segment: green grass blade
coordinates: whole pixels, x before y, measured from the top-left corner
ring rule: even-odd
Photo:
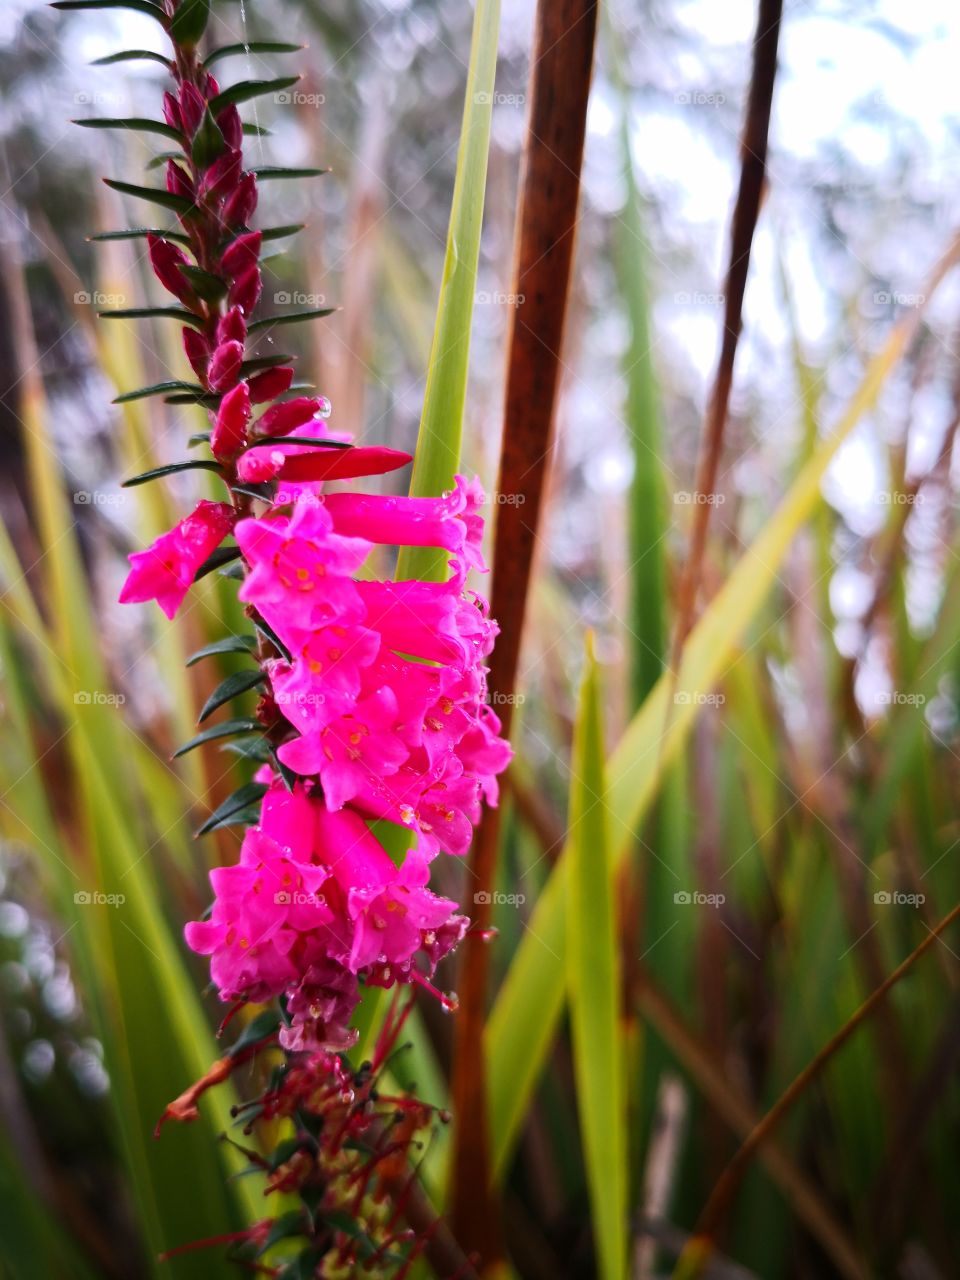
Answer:
[[[607,777],[615,861],[618,866],[632,847],[637,826],[648,812],[666,765],[673,761],[695,722],[700,703],[691,695],[708,692],[728,668],[742,639],[776,582],[778,569],[794,537],[821,501],[821,484],[828,467],[862,415],[872,407],[891,369],[895,366],[916,328],[916,314],[896,326],[882,350],[869,362],[863,380],[836,427],[800,471],[780,505],[742,557],[687,639],[675,684],[663,675],[632,721],[610,759]],[[492,1012],[487,1031],[491,1120],[497,1172],[502,1176],[554,1036],[563,1004],[565,975],[562,879],[555,869],[539,901]],[[952,263],[959,246],[953,244],[927,285],[928,300]],[[524,1038],[514,1034],[517,1027],[525,1028]]]
[[[425,394],[410,490],[413,496],[437,495],[451,488],[460,460],[463,415],[466,397],[470,342],[486,180],[499,26],[500,0],[478,0],[475,12],[463,118],[441,287],[428,367]],[[429,548],[402,548],[396,577],[436,577],[445,573],[446,555]]]
[[[619,1019],[621,980],[611,869],[612,861],[606,811],[602,718],[596,664],[590,639],[576,725],[571,766],[570,841],[566,867],[566,930],[569,992],[576,1092],[600,1276],[605,1280],[623,1280],[626,1274],[627,1162],[623,1065],[625,1061]]]

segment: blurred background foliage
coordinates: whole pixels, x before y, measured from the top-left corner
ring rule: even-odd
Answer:
[[[704,567],[701,669],[632,720],[661,673],[690,521],[697,442],[721,324],[723,270],[754,14],[749,3],[610,3],[595,72],[555,449],[520,674],[515,763],[506,787],[490,1036],[492,1125],[507,1244],[518,1275],[587,1277],[599,1273],[576,1095],[588,1086],[565,1019],[510,989],[509,975],[564,982],[534,913],[564,844],[585,629],[595,631],[607,744],[616,817],[607,838],[620,850],[617,1050],[627,1086],[626,1143],[610,1145],[629,1188],[622,1249],[636,1278],[668,1274],[738,1141],[871,991],[957,901],[958,625],[955,434],[960,417],[959,290],[952,275],[928,298],[925,283],[954,230],[959,114],[953,94],[960,22],[948,4],[786,6],[771,134],[770,185],[757,233],[720,482]],[[71,116],[156,114],[162,71],[148,63],[90,68],[118,48],[157,47],[153,25],[135,15],[58,15],[37,4],[8,0],[0,16],[0,514],[2,716],[0,752],[0,1270],[12,1276],[143,1276],[158,1250],[230,1230],[264,1211],[254,1179],[230,1180],[229,1096],[210,1104],[200,1125],[149,1138],[160,1111],[216,1057],[214,1003],[179,931],[206,904],[206,866],[235,856],[231,831],[195,845],[190,834],[243,775],[244,764],[215,748],[169,763],[222,670],[181,667],[235,604],[214,577],[177,625],[115,605],[126,552],[171,523],[196,488],[120,490],[122,476],[179,457],[201,413],[152,401],[111,407],[117,393],[185,372],[170,327],[96,322],[98,308],[159,302],[138,241],[90,245],[92,231],[142,223],[98,177],[133,177],[155,151],[133,137],[72,129]],[[250,144],[257,161],[331,167],[319,182],[263,185],[261,221],[309,225],[268,267],[265,302],[342,307],[322,324],[274,331],[334,403],[334,425],[377,443],[412,449],[420,413],[457,156],[472,10],[456,0],[332,2],[217,4],[214,43],[273,35],[305,42],[298,93],[244,111],[270,134]],[[952,1276],[959,1254],[960,958],[945,935],[812,1085],[753,1165],[725,1220],[716,1276]],[[504,6],[465,426],[465,464],[495,489],[532,11],[526,0]],[[448,1101],[450,1022],[427,1003],[399,1071],[439,1106]],[[771,513],[835,426],[846,423],[845,441],[777,541]],[[448,1141],[438,1136],[424,1163],[426,1185],[442,1204]],[[213,1251],[160,1269],[175,1276],[230,1274]],[[233,62],[235,74],[279,74],[267,56]],[[470,901],[461,868],[445,865],[440,886]],[[722,594],[753,544],[740,595]],[[663,713],[683,721],[667,759]],[[899,331],[911,340],[901,360],[887,345]]]

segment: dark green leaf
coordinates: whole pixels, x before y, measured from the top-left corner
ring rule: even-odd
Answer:
[[[166,16],[160,6],[148,0],[54,0],[51,7],[63,11],[95,10],[108,9],[123,9],[132,10],[154,18],[166,27]]]
[[[281,437],[263,437],[249,441],[244,447],[244,451],[256,447],[292,444],[317,447],[331,447],[341,449],[355,447],[343,441],[317,437],[306,437],[285,436]]]
[[[216,302],[223,298],[228,291],[228,285],[219,277],[191,264],[185,264],[179,263],[178,267],[181,272],[189,281],[196,294],[205,301]]]
[[[203,35],[209,18],[210,0],[180,0],[171,22],[170,29],[171,38],[178,44],[191,49],[196,47]]]
[[[182,159],[182,152],[167,151],[159,153],[148,160],[144,167],[147,172],[166,164],[169,159]]]
[[[252,137],[265,137],[272,136],[272,131],[264,127],[257,124],[244,122],[242,125],[242,135]]]
[[[317,176],[321,176],[330,172],[328,168],[296,168],[280,166],[263,165],[254,167],[252,171],[260,181],[279,179],[296,179]]]
[[[121,404],[176,390],[187,392],[198,392],[203,394],[204,389],[198,384],[194,384],[179,380],[172,380],[155,384],[122,394],[113,400],[113,404]]]
[[[191,448],[203,444],[209,443],[213,432],[207,431],[205,432],[196,433],[188,437],[187,446]]]
[[[252,761],[258,764],[265,763],[274,763],[269,746],[263,739],[259,738],[247,738],[236,741],[225,743],[221,750],[235,755],[245,760]]]
[[[215,408],[219,405],[221,398],[220,393],[177,393],[166,397],[164,403],[171,404],[199,404],[211,408]]]
[[[307,1234],[308,1224],[301,1209],[295,1209],[284,1214],[273,1221],[269,1234],[260,1251],[262,1253],[281,1240],[294,1236]]]
[[[88,237],[89,241],[94,242],[146,238],[150,234],[186,245],[190,244],[189,237],[182,232],[156,228],[130,228],[99,233]]]
[[[196,207],[188,198],[158,188],[144,187],[111,179],[104,179],[105,184],[117,191],[158,204],[179,214],[185,215],[195,211]]]
[[[219,570],[220,576],[226,578],[238,581],[242,581],[245,575],[243,565],[239,563],[235,563]]]
[[[261,617],[254,617],[253,621],[256,628],[276,649],[286,661],[290,662],[291,658],[290,652],[271,627]]]
[[[252,635],[243,635],[239,636],[229,636],[209,644],[196,651],[187,658],[185,665],[190,667],[207,657],[225,653],[242,653],[248,655],[256,648],[256,637]]]
[[[304,228],[306,224],[288,224],[279,226],[263,229],[261,235],[264,242],[287,237],[297,233]]]
[[[272,41],[252,41],[246,44],[239,43],[219,47],[205,57],[204,62],[208,67],[221,58],[233,56],[240,56],[250,53],[290,53],[297,52],[306,47],[301,45]]]
[[[244,1028],[241,1034],[228,1051],[228,1056],[234,1056],[248,1047],[254,1045],[276,1033],[280,1026],[280,1018],[279,1013],[274,1007],[264,1010],[255,1016]]]
[[[204,112],[200,125],[193,139],[191,147],[191,158],[200,169],[207,169],[224,151],[227,144],[208,106]]]
[[[205,743],[229,736],[259,732],[262,728],[258,721],[248,718],[237,718],[227,720],[210,727],[198,734],[180,747],[175,752],[173,758],[177,758]]]
[[[243,693],[253,688],[264,680],[264,674],[258,669],[232,673],[221,682],[206,701],[197,722],[201,723],[220,706]]]
[[[334,313],[338,308],[322,308],[298,312],[284,313],[261,319],[254,322],[248,326],[248,333],[280,324],[289,324],[311,319],[324,317]]]
[[[120,118],[94,117],[83,119],[76,119],[71,122],[84,128],[107,129],[120,129],[131,131],[155,133],[177,142],[183,142],[183,135],[176,129],[162,121],[140,117]]]
[[[106,66],[129,61],[142,60],[148,60],[156,62],[168,69],[172,66],[169,59],[158,53],[148,50],[137,49],[123,51],[94,60],[90,65],[97,66]]]
[[[98,315],[102,318],[126,319],[149,318],[170,318],[202,328],[203,319],[185,308],[171,307],[153,307],[99,311]]]
[[[270,368],[288,364],[296,358],[292,355],[279,353],[277,354],[257,357],[244,361],[241,366],[241,375],[245,377],[250,374]]]
[[[222,469],[218,463],[200,459],[161,466],[147,471],[122,482],[122,487],[133,487],[170,475],[193,470],[206,470],[222,475]]]
[[[196,835],[201,836],[227,823],[237,815],[257,802],[267,791],[267,784],[256,782],[247,782],[219,805],[197,831]]]
[[[209,574],[238,559],[241,553],[240,548],[236,546],[220,546],[214,550],[198,568],[192,581],[197,582]]]
[[[233,493],[240,493],[268,503],[272,503],[275,490],[270,481],[259,484],[246,484],[234,483],[230,486]]]
[[[252,80],[239,82],[225,89],[210,101],[210,109],[216,117],[226,106],[237,104],[272,93],[278,93],[290,87],[299,81],[300,75],[285,77],[270,80]]]

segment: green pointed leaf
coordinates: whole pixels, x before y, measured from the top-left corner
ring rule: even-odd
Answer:
[[[198,446],[202,444],[208,444],[212,436],[212,431],[206,431],[193,434],[187,439],[187,447],[190,448]]]
[[[242,553],[238,546],[221,546],[216,548],[198,568],[192,581],[196,582],[238,559]]]
[[[63,11],[95,10],[110,9],[122,9],[131,10],[152,17],[166,27],[166,16],[161,7],[148,0],[53,0],[51,7]]]
[[[253,620],[256,628],[274,647],[288,663],[291,659],[291,653],[286,646],[280,639],[272,628],[262,618],[256,617]]]
[[[272,504],[275,489],[271,482],[265,482],[260,484],[248,484],[234,483],[230,486],[232,492],[242,494]]]
[[[177,266],[181,272],[189,281],[196,294],[206,302],[218,302],[228,293],[228,285],[221,278],[194,265],[181,263]]]
[[[181,215],[187,215],[196,210],[196,206],[187,198],[158,188],[144,187],[112,179],[104,179],[105,184],[119,192],[157,204],[169,209]]]
[[[258,763],[275,763],[269,744],[261,738],[246,738],[241,740],[228,742],[222,746],[221,750],[237,756],[242,759]]]
[[[186,245],[190,243],[189,237],[181,232],[158,228],[129,228],[99,233],[88,237],[88,241],[95,242],[147,238],[150,234]]]
[[[137,49],[121,51],[95,60],[89,65],[96,66],[107,66],[129,61],[146,60],[157,62],[165,68],[169,70],[172,64],[169,60],[161,54],[150,50]]]
[[[178,44],[190,49],[195,48],[204,34],[209,18],[210,0],[180,0],[170,25],[170,33],[173,40]]]
[[[291,53],[301,51],[305,46],[291,43],[272,41],[252,41],[246,44],[240,43],[218,47],[204,58],[204,64],[208,67],[216,61],[226,57],[246,55],[250,53]]]
[[[251,170],[260,181],[283,179],[297,179],[309,177],[322,176],[330,172],[329,168],[298,168],[281,166],[263,165],[255,167]]]
[[[204,389],[198,384],[194,384],[179,380],[170,380],[134,390],[115,397],[112,403],[117,404],[122,404],[177,390],[188,392],[197,392],[203,395]]]
[[[234,718],[219,723],[204,730],[179,747],[173,755],[174,759],[179,758],[199,746],[218,739],[235,735],[242,735],[260,732],[262,728],[258,721],[248,718]]]
[[[275,437],[263,436],[249,441],[243,446],[243,451],[258,447],[281,445],[297,445],[319,447],[329,447],[341,449],[349,449],[355,446],[341,440],[318,437],[309,437],[287,436]]]
[[[245,377],[249,375],[266,369],[289,364],[296,359],[294,355],[279,353],[278,354],[268,355],[252,358],[244,361],[241,366],[241,375]]]
[[[258,124],[246,122],[242,124],[242,135],[250,137],[267,137],[272,136],[272,131]]]
[[[297,83],[301,77],[296,75],[291,77],[284,77],[271,80],[252,80],[239,82],[225,89],[210,101],[210,109],[216,117],[228,105],[234,105],[273,93],[279,93]]]
[[[228,1051],[228,1056],[235,1056],[248,1047],[256,1044],[277,1032],[281,1024],[279,1012],[276,1008],[268,1008],[256,1015],[244,1028],[241,1034]]]
[[[146,163],[144,167],[147,172],[164,166],[170,159],[177,160],[182,159],[182,152],[178,151],[165,151],[157,154],[150,158]]]
[[[196,651],[187,658],[185,665],[190,667],[207,657],[225,653],[242,653],[248,655],[256,648],[256,637],[252,635],[243,635],[239,636],[229,636],[211,643]]]
[[[183,136],[180,131],[162,121],[141,117],[120,118],[94,117],[82,119],[75,119],[71,122],[83,128],[104,129],[114,129],[138,132],[154,133],[177,142],[183,142]]]
[[[219,463],[206,460],[192,460],[190,461],[164,465],[147,471],[122,482],[122,487],[134,487],[170,475],[193,470],[208,470],[222,476],[222,469]]]
[[[263,682],[265,675],[258,669],[252,669],[233,673],[225,678],[210,695],[203,707],[197,722],[202,723],[216,709],[227,702]]]
[[[284,313],[263,318],[254,322],[248,326],[248,334],[275,325],[290,324],[312,319],[326,317],[335,312],[338,308],[322,308],[290,313]]]
[[[198,404],[210,408],[216,408],[219,404],[222,397],[219,393],[193,392],[189,393],[177,393],[165,397],[164,404]]]
[[[226,149],[226,142],[208,106],[204,112],[200,125],[191,143],[191,159],[201,169],[207,169]]]
[[[261,233],[262,239],[265,242],[294,235],[303,230],[306,224],[289,224],[263,229]]]
[[[463,416],[466,394],[472,321],[488,159],[499,27],[500,0],[479,0],[475,8],[469,67],[444,263],[416,451],[409,493],[413,496],[437,496],[451,489],[460,461]],[[397,577],[435,578],[446,575],[446,557],[429,548],[400,548]]]
[[[109,310],[98,311],[98,317],[112,319],[169,318],[198,327],[202,327],[203,319],[187,309],[173,306]]]
[[[626,1051],[619,1036],[621,984],[604,766],[605,753],[598,676],[591,640],[588,636],[587,657],[576,724],[571,764],[570,847],[566,861],[566,932],[573,1055],[577,1103],[584,1152],[593,1230],[599,1261],[598,1275],[604,1280],[626,1280],[627,1192],[626,1102],[623,1069]]]
[[[237,819],[237,815],[247,810],[267,792],[267,784],[256,782],[247,782],[219,805],[197,831],[196,836],[202,836]]]

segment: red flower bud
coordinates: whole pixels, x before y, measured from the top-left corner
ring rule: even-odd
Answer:
[[[178,268],[182,265],[189,265],[189,259],[178,246],[151,234],[148,238],[148,247],[151,265],[155,274],[165,288],[187,306],[195,305],[196,300],[187,278]]]
[[[184,350],[192,368],[201,382],[205,381],[210,354],[209,344],[204,336],[197,330],[190,326],[185,326],[182,331],[182,338]]]
[[[221,265],[223,273],[228,277],[234,278],[258,262],[262,240],[262,235],[260,230],[243,234],[236,238],[222,254]]]
[[[242,343],[246,340],[247,330],[246,323],[242,311],[237,307],[232,307],[218,322],[216,332],[216,341],[218,345],[228,341],[236,341]]]
[[[208,383],[214,391],[222,391],[232,387],[236,382],[244,354],[243,344],[238,341],[228,341],[218,346],[214,351],[210,361],[208,372]]]
[[[265,403],[273,400],[288,390],[293,380],[294,371],[292,367],[283,366],[266,370],[250,379],[249,383],[251,400],[255,404]]]
[[[222,111],[216,118],[216,122],[223,136],[228,147],[239,150],[242,146],[242,121],[237,107],[231,104]]]
[[[202,177],[202,189],[205,195],[212,197],[223,197],[234,191],[242,174],[241,151],[234,149],[229,149],[219,156]]]
[[[256,426],[258,435],[269,436],[288,435],[295,429],[313,420],[327,402],[317,397],[300,397],[272,407],[258,420]]]
[[[245,226],[249,224],[257,205],[257,190],[255,176],[247,171],[240,179],[235,189],[225,203],[222,215],[224,223],[231,227]]]
[[[173,94],[169,92],[165,92],[163,96],[163,113],[165,121],[170,127],[178,130],[182,130],[182,120],[179,105]]]
[[[215,425],[211,437],[211,450],[220,461],[231,459],[239,452],[246,440],[246,429],[250,416],[250,403],[249,388],[245,382],[240,382],[223,397],[218,411]]]
[[[184,169],[173,160],[168,160],[166,168],[166,188],[168,192],[189,199],[192,203],[195,198],[195,192],[191,179]]]
[[[249,314],[255,306],[260,296],[262,285],[261,272],[257,266],[252,266],[236,279],[229,292],[229,301],[231,305],[240,307],[245,314]]]
[[[202,95],[194,85],[186,82],[181,85],[180,94],[180,111],[184,130],[191,139],[196,132],[202,119],[206,104]]]

